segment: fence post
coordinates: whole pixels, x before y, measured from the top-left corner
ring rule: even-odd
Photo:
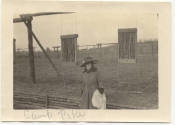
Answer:
[[[153,50],[154,49],[153,46],[153,40],[152,43],[152,57],[154,55]]]
[[[75,54],[74,61],[77,65],[77,42],[75,38],[74,41],[75,44],[74,45],[75,51],[74,49]]]
[[[15,65],[15,63],[16,51],[16,39],[13,39],[13,61]]]
[[[46,104],[45,103],[46,110],[48,107],[48,95],[46,94],[45,100]]]
[[[117,45],[117,61],[116,65],[117,69],[117,79],[119,82],[119,42]]]

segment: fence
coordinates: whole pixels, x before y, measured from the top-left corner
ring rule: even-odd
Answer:
[[[102,57],[106,55],[112,54],[113,57],[118,57],[118,43],[114,43],[100,44],[101,43],[94,45],[90,45],[78,46],[78,58],[81,59],[85,57],[85,56],[92,55],[96,57]],[[148,42],[140,42],[136,44],[136,55],[139,56],[147,55],[151,55],[153,56],[158,54],[158,42],[152,41]],[[47,53],[52,57],[62,58],[61,57],[61,52],[59,48],[56,52],[54,48],[52,49],[54,50],[47,48]],[[16,51],[16,55],[17,57],[22,56],[28,56],[28,49],[26,48],[24,49],[17,49]],[[44,57],[44,54],[40,51],[34,51],[34,53],[35,57],[41,58],[39,57]]]
[[[61,97],[54,97],[46,95],[47,96],[35,95],[23,93],[14,93],[14,109],[65,109],[63,108],[70,109],[79,109],[79,100],[75,100]],[[107,104],[107,109],[136,109],[136,107],[125,106],[121,106],[112,104]]]
[[[101,44],[101,47],[98,47],[98,45],[94,46],[87,46],[87,48],[83,49],[79,49],[78,57],[80,61],[81,59],[82,61],[82,57],[83,58],[90,55],[91,56],[92,56],[101,61],[116,62],[117,62],[118,56],[119,55],[118,52],[119,52],[118,49],[118,43],[112,43],[114,44],[110,43],[112,44]],[[141,43],[137,43],[136,46],[136,58],[140,56],[154,56],[158,55],[158,42],[145,42]],[[91,48],[88,48],[89,47]]]
[[[136,49],[137,53],[136,51],[137,55],[152,55],[156,54],[154,55],[158,54],[158,42],[142,42],[144,43],[141,42],[139,43],[137,43],[137,51]]]

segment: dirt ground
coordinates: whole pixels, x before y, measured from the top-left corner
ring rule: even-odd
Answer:
[[[158,55],[151,56],[153,55],[145,55],[137,57],[137,63],[131,64],[118,64],[116,59],[111,56],[107,55],[104,57],[100,56],[96,56],[100,62],[96,65],[101,75],[101,79],[104,85],[105,91],[107,95],[107,102],[117,105],[134,108],[141,109],[154,109],[158,108]],[[14,92],[22,92],[43,95],[47,95],[45,94],[64,97],[71,98],[80,99],[81,95],[81,86],[82,88],[81,79],[82,69],[77,65],[73,63],[68,63],[62,62],[57,56],[52,56],[52,59],[58,68],[61,75],[57,76],[55,72],[45,57],[36,57],[35,59],[36,75],[36,79],[37,83],[33,84],[29,76],[29,64],[28,57],[22,56],[18,57],[17,55],[16,59],[16,63],[14,65]]]

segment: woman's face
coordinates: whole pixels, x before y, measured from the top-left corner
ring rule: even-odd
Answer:
[[[86,69],[89,71],[92,67],[92,64],[90,63],[86,65]]]

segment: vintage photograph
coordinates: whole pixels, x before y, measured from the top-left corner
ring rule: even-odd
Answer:
[[[124,109],[143,110],[157,109],[159,108],[158,87],[159,87],[158,80],[158,47],[159,43],[158,36],[158,29],[159,13],[131,13],[115,11],[115,7],[113,5],[112,9],[103,9],[103,11],[99,11],[92,7],[82,11],[62,11],[48,12],[40,11],[25,13],[16,13],[13,17],[13,102],[13,107],[15,110],[22,109],[108,109],[113,109],[117,110]]]
[[[1,101],[2,121],[24,121],[47,122],[51,121],[66,122],[153,122],[171,122],[171,104],[171,22],[171,4],[164,2],[102,2],[88,1],[84,2],[80,1],[64,1],[60,2],[56,1],[14,1],[4,0],[2,7],[2,70],[2,84]]]

